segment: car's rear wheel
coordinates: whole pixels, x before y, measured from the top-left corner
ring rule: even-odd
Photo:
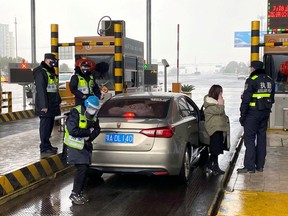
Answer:
[[[179,176],[180,181],[183,183],[187,183],[189,181],[191,174],[191,152],[188,147],[187,145],[186,147],[183,159],[181,170]]]

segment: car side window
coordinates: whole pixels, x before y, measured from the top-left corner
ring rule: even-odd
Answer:
[[[199,109],[197,105],[192,101],[192,99],[185,97],[186,100],[189,108],[190,110],[190,115],[196,117],[198,119],[199,119],[198,114],[199,116]]]
[[[190,101],[187,101],[187,105],[188,105],[190,111],[190,115],[196,116],[195,108],[192,106],[193,105],[188,102]]]
[[[179,112],[182,117],[186,117],[190,115],[190,113],[191,113],[187,103],[185,99],[184,98],[180,98],[178,102],[179,110]]]

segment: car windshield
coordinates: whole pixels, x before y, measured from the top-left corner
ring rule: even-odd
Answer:
[[[126,98],[122,98],[120,99],[111,99],[102,105],[102,106],[98,114],[98,117],[121,117],[125,116],[129,113],[130,114],[132,114],[133,118],[164,118],[167,116],[168,108],[169,110],[170,99],[166,98],[144,98],[134,99]]]

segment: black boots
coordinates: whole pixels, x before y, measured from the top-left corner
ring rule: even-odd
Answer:
[[[212,164],[209,160],[207,167],[210,173],[211,171],[213,174],[214,175],[223,175],[225,172],[219,168],[219,167],[218,163],[214,163],[212,166]]]

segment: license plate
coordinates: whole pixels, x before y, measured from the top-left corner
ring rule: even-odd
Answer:
[[[134,135],[132,134],[106,134],[105,137],[105,142],[108,143],[115,143],[128,144],[132,144],[134,140]]]

